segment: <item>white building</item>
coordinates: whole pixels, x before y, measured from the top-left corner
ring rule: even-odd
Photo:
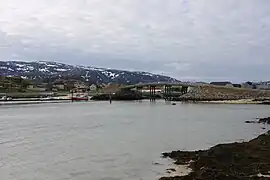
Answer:
[[[97,90],[97,86],[94,84],[92,84],[89,88],[91,92],[95,92]]]
[[[87,85],[81,82],[76,82],[75,84],[74,82],[74,87],[78,89],[86,89],[89,87]]]

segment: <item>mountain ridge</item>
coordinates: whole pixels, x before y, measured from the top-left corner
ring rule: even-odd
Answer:
[[[25,79],[36,81],[43,81],[47,79],[53,80],[58,79],[75,79],[90,83],[101,84],[113,83],[126,84],[132,84],[154,82],[181,82],[177,80],[177,79],[162,75],[141,71],[135,71],[121,70],[106,68],[99,68],[90,66],[74,65],[50,61],[34,61],[30,62],[26,61],[0,61],[0,72],[1,76],[19,76]]]

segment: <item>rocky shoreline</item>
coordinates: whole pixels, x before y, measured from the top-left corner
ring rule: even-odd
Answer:
[[[175,94],[170,96],[170,100],[173,101],[204,103],[232,104],[261,104],[270,105],[270,91],[262,90],[246,89],[226,87],[215,86],[203,85],[204,86],[193,87],[189,89],[187,93],[183,94]],[[98,94],[92,97],[92,100],[108,100],[112,97],[112,100],[132,100],[151,99],[150,94],[140,93],[142,92],[131,91],[127,89],[120,89],[114,93],[109,94],[107,93],[102,94]],[[164,94],[160,93],[155,95],[155,99],[164,99]]]
[[[266,117],[268,118],[258,118],[258,120],[256,121],[245,121],[245,123],[257,123],[266,124],[270,124],[270,117]]]
[[[248,142],[235,143],[225,144],[220,144],[213,147],[207,150],[193,151],[174,151],[167,153],[163,153],[163,158],[170,158],[175,160],[175,164],[180,166],[187,165],[187,167],[192,169],[192,172],[185,176],[163,177],[159,180],[212,180],[216,179],[221,180],[263,180],[270,179],[270,131],[266,132],[268,133],[263,134],[252,140]],[[267,123],[270,118],[264,118]]]
[[[244,104],[261,105],[270,105],[270,101],[268,100],[262,100],[246,99],[229,100],[213,100],[206,99],[202,100],[195,100],[191,101],[191,99],[189,102],[199,103],[208,104]]]
[[[184,101],[192,101],[190,100],[197,101],[226,101],[245,100],[251,100],[255,102],[253,103],[265,102],[269,102],[270,100],[270,91],[264,90],[243,89],[235,88],[224,87],[212,86],[201,86],[199,87],[191,89],[188,93],[187,93],[180,97],[175,99],[175,100]]]

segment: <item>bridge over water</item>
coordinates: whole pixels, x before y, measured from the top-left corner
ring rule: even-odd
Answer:
[[[121,88],[124,89],[130,89],[137,88],[155,86],[155,87],[168,86],[174,86],[191,87],[197,87],[201,84],[189,82],[172,82],[174,83],[166,82],[153,82],[151,83],[140,83],[132,85],[128,85]]]
[[[151,83],[141,83],[132,85],[128,85],[121,88],[123,90],[130,90],[134,89],[137,91],[142,93],[142,90],[146,88],[148,88],[150,93],[150,100],[155,100],[156,96],[156,90],[158,87],[162,87],[164,88],[163,97],[166,100],[170,100],[174,97],[173,96],[179,95],[177,96],[182,95],[188,92],[188,88],[191,87],[198,87],[201,85],[197,83],[187,82],[172,82],[174,83],[166,82],[153,82]],[[180,92],[177,93],[173,92],[174,87],[181,87],[181,88]]]

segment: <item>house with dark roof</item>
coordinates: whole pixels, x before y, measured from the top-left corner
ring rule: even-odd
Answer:
[[[233,84],[232,83],[228,81],[223,81],[225,82],[212,82],[210,83],[211,85],[220,86],[233,87]]]
[[[244,83],[243,82],[242,87],[245,88],[252,89],[256,89],[256,85],[253,83],[249,81]]]
[[[233,87],[240,88],[243,86],[240,84],[233,84]]]

